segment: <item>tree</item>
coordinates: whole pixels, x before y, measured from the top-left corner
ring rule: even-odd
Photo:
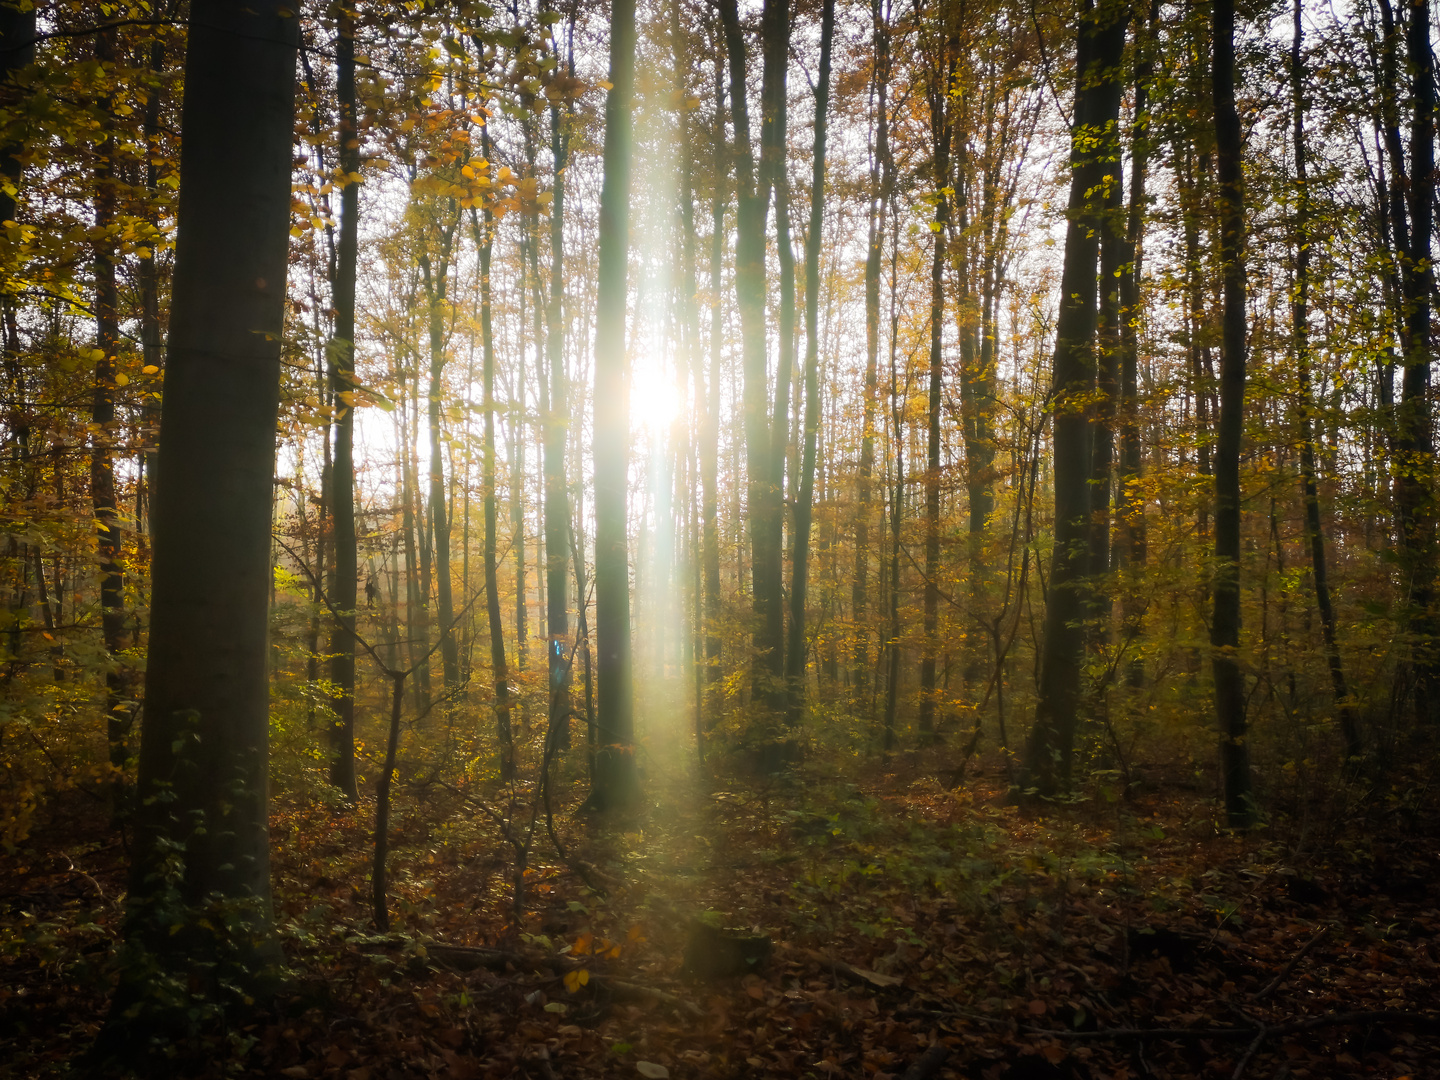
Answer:
[[[331,474],[331,509],[334,534],[335,567],[332,599],[339,614],[330,641],[331,679],[335,686],[330,781],[353,802],[358,798],[354,749],[355,667],[355,610],[357,602],[358,558],[354,509],[355,321],[355,295],[358,253],[360,150],[355,77],[355,21],[353,13],[343,8],[338,11],[336,51],[337,94],[339,103],[339,168],[342,175],[341,216],[333,291],[335,314],[334,336],[329,346],[331,391],[335,399],[334,447]]]
[[[1071,133],[1071,181],[1054,360],[1054,459],[1055,527],[1036,718],[1026,749],[1023,787],[1033,786],[1050,795],[1069,783],[1079,702],[1089,536],[1090,435],[1086,406],[1095,386],[1095,339],[1097,319],[1097,264],[1107,178],[1118,184],[1114,143],[1121,89],[1118,69],[1128,20],[1118,4],[1087,4],[1078,21],[1074,122]]]
[[[589,805],[601,811],[625,807],[638,797],[638,781],[635,767],[627,517],[629,417],[625,358],[628,242],[632,144],[632,104],[636,43],[635,0],[613,0],[610,27],[610,67],[605,109],[604,177],[600,203],[598,288],[595,342],[594,455],[595,519],[595,568],[599,741]]]
[[[824,200],[827,131],[835,0],[824,0],[822,7],[820,58],[815,95],[815,125],[810,214],[805,246],[805,311],[806,349],[804,371],[805,411],[798,497],[795,501],[790,624],[786,656],[786,672],[790,695],[789,714],[792,725],[801,719],[804,697],[806,602],[820,404],[819,369],[819,332],[820,254],[825,205]]]
[[[1212,10],[1212,81],[1219,189],[1220,259],[1224,293],[1220,385],[1220,407],[1215,454],[1215,560],[1211,638],[1216,707],[1221,739],[1221,764],[1227,820],[1231,828],[1246,828],[1256,820],[1251,787],[1244,679],[1238,655],[1241,617],[1240,568],[1241,528],[1240,460],[1246,373],[1246,286],[1244,190],[1241,125],[1235,103],[1234,0],[1216,0]]]
[[[958,44],[950,29],[941,25],[936,31],[944,35],[943,44],[928,73],[927,94],[934,174],[935,210],[931,224],[932,240],[930,294],[928,393],[925,487],[924,639],[921,664],[918,726],[922,740],[932,739],[935,725],[936,665],[939,596],[940,550],[941,421],[943,390],[943,338],[946,292],[945,288],[946,242],[950,219],[952,116],[952,86],[956,72]]]
[[[216,956],[228,928],[243,956],[262,951],[271,920],[266,776],[269,724],[267,614],[271,577],[270,520],[288,248],[292,126],[298,21],[278,0],[262,0],[244,9],[216,0],[194,0],[190,17],[183,110],[182,185],[154,519],[153,597],[137,797],[135,852],[130,889],[128,937],[182,970]],[[244,918],[219,919],[206,908],[217,902],[239,905]],[[173,886],[184,906],[177,911],[168,897]]]

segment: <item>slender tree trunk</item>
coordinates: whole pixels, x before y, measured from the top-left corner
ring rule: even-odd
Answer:
[[[511,544],[515,559],[515,617],[517,648],[516,665],[519,672],[525,671],[528,661],[528,616],[527,607],[528,573],[526,563],[524,481],[527,415],[525,352],[525,321],[524,244],[522,240],[521,253],[522,275],[519,302],[519,325],[517,333],[517,367],[515,381],[515,397],[511,404],[510,477],[510,508]]]
[[[1430,326],[1434,275],[1430,261],[1436,183],[1434,173],[1435,102],[1434,61],[1430,45],[1430,0],[1415,0],[1411,7],[1406,32],[1413,101],[1408,198],[1409,250],[1402,269],[1406,333],[1400,402],[1397,409],[1397,465],[1396,494],[1409,581],[1408,618],[1417,718],[1430,723],[1440,722],[1440,657],[1437,653],[1434,577],[1435,571],[1435,515],[1432,500],[1434,461],[1431,408],[1429,400],[1431,351]]]
[[[568,749],[570,745],[568,569],[570,510],[565,457],[570,408],[564,356],[564,229],[565,173],[568,163],[568,138],[560,108],[553,103],[550,110],[551,144],[554,177],[550,210],[550,288],[545,335],[549,373],[549,410],[545,417],[544,444],[544,514],[550,720],[560,748]]]
[[[441,232],[437,264],[432,265],[429,253],[422,254],[418,260],[427,296],[429,361],[429,383],[427,395],[427,412],[430,459],[429,464],[429,521],[434,549],[434,564],[443,677],[447,691],[459,684],[458,652],[452,625],[454,620],[453,585],[450,564],[450,526],[447,513],[447,496],[443,463],[444,450],[441,427],[444,367],[446,360],[444,334],[449,275],[455,232],[459,224],[458,208],[451,207],[456,217]]]
[[[1305,528],[1309,545],[1317,605],[1321,618],[1322,638],[1348,758],[1357,758],[1362,752],[1358,721],[1350,698],[1337,641],[1335,614],[1330,594],[1324,538],[1322,530],[1312,420],[1313,409],[1308,329],[1311,249],[1309,183],[1305,130],[1302,1],[1295,0],[1293,7],[1293,35],[1290,61],[1296,194],[1296,216],[1294,232],[1295,280],[1292,295],[1292,330],[1298,382],[1302,490],[1305,507]]]
[[[878,360],[880,336],[880,282],[884,235],[884,215],[894,177],[889,145],[888,89],[890,73],[889,32],[884,13],[884,0],[872,0],[871,9],[873,26],[875,143],[871,155],[868,243],[864,277],[866,312],[866,359],[860,460],[858,467],[855,536],[855,567],[851,593],[851,616],[855,629],[851,666],[852,688],[856,702],[867,701],[870,633],[867,628],[869,557],[869,529],[872,513],[875,446],[875,417],[878,398]]]
[[[800,721],[804,706],[805,640],[810,538],[820,412],[818,303],[820,287],[820,252],[825,205],[824,194],[827,129],[835,0],[823,0],[819,66],[815,98],[816,104],[810,215],[805,247],[806,292],[805,297],[806,349],[804,372],[805,402],[803,459],[800,467],[799,490],[794,510],[791,605],[786,674],[790,692],[789,715],[791,724]]]
[[[1235,104],[1234,0],[1214,0],[1212,74],[1219,188],[1220,250],[1224,295],[1220,384],[1220,404],[1215,457],[1215,579],[1211,640],[1217,716],[1221,737],[1221,763],[1228,825],[1241,830],[1255,821],[1251,787],[1244,679],[1238,656],[1240,629],[1240,488],[1239,471],[1246,372],[1246,282],[1241,124]]]
[[[886,646],[887,675],[883,749],[887,755],[893,748],[898,717],[899,687],[901,675],[901,629],[899,599],[900,593],[901,543],[905,484],[904,457],[903,404],[900,399],[896,361],[898,320],[895,299],[895,260],[892,256],[890,368],[890,405],[895,472],[890,501],[890,522],[891,534],[888,600],[889,628]],[[898,236],[892,236],[892,247],[898,251]]]
[[[515,777],[515,756],[506,652],[500,608],[497,559],[497,467],[495,437],[495,352],[493,330],[491,267],[493,255],[493,216],[487,203],[483,215],[483,224],[472,209],[472,226],[480,263],[480,298],[484,432],[482,471],[485,528],[483,561],[497,732],[500,751],[501,780],[508,782]],[[487,162],[491,157],[488,126],[482,129],[482,154]]]
[[[1071,154],[1072,175],[1054,362],[1054,468],[1055,512],[1054,541],[1045,616],[1036,721],[1027,744],[1021,789],[1032,787],[1051,795],[1069,783],[1079,703],[1085,603],[1083,590],[1088,559],[1090,452],[1086,404],[1095,384],[1095,339],[1097,320],[1097,265],[1105,175],[1115,166],[1108,158],[1118,116],[1120,91],[1119,70],[1127,19],[1112,9],[1088,5],[1078,24],[1076,102]]]
[[[950,155],[952,133],[950,88],[956,71],[955,42],[947,39],[944,53],[931,72],[928,91],[935,191],[935,212],[931,227],[933,243],[931,265],[930,334],[927,442],[927,466],[925,476],[925,581],[923,605],[923,648],[921,664],[918,726],[922,742],[933,737],[936,707],[936,665],[939,594],[940,503],[941,417],[943,390],[943,332],[945,313],[945,267],[947,232],[950,221],[951,166]]]
[[[635,766],[629,580],[627,545],[627,473],[629,426],[625,356],[629,211],[631,180],[632,106],[636,44],[635,0],[613,0],[611,9],[609,90],[606,98],[602,188],[599,217],[599,256],[596,335],[595,341],[594,458],[596,581],[596,615],[598,642],[598,707],[599,745],[589,805],[600,811],[631,805],[638,796],[638,778]]]
[[[147,374],[156,375],[163,366],[163,327],[160,310],[159,276],[153,243],[137,252],[137,280],[141,303],[140,313],[143,366]],[[142,437],[144,448],[137,488],[136,528],[143,538],[149,529],[150,509],[155,491],[156,449],[160,409],[158,396],[146,394],[142,408]],[[149,90],[144,112],[143,133],[147,156],[145,171],[145,188],[147,199],[147,223],[158,239],[158,218],[159,178],[161,95],[157,85]],[[157,80],[166,67],[165,42],[158,35],[151,44],[149,61],[151,74]],[[144,512],[138,508],[143,500]]]
[[[1148,98],[1153,68],[1151,40],[1158,17],[1158,0],[1152,0],[1144,34],[1137,43],[1128,217],[1122,250],[1119,298],[1120,398],[1121,455],[1116,512],[1118,538],[1117,565],[1137,576],[1147,561],[1147,546],[1139,388],[1139,323],[1141,316],[1140,289],[1147,167],[1151,140]],[[1142,628],[1143,609],[1133,588],[1126,588],[1123,597],[1123,632],[1128,643],[1135,641]],[[1128,683],[1136,689],[1144,683],[1144,662],[1137,649],[1128,667]]]
[[[722,271],[725,246],[725,187],[727,168],[725,145],[723,60],[717,53],[715,75],[715,118],[713,184],[711,210],[709,367],[706,398],[703,414],[699,463],[702,492],[702,535],[706,633],[705,647],[707,682],[714,683],[719,679],[721,655],[720,619],[721,615],[720,540],[718,512],[719,412],[723,332]]]
[[[203,920],[198,905],[219,894],[243,905],[242,930],[226,930],[243,950],[258,951],[271,923],[267,795],[269,704],[267,630],[271,564],[271,514],[288,246],[295,70],[300,21],[273,0],[259,0],[243,8],[211,0],[192,0],[187,50],[177,247],[154,523],[153,590],[128,934],[185,966],[214,952],[201,943],[222,932]],[[175,905],[163,898],[168,879],[163,869],[183,844],[180,895],[196,914],[184,933],[174,933]]]
[[[335,312],[334,336],[330,344],[331,380],[330,390],[335,400],[334,446],[330,496],[334,537],[335,566],[331,600],[339,616],[330,639],[330,677],[335,689],[332,707],[336,716],[331,733],[330,782],[353,802],[358,798],[354,748],[355,640],[358,562],[354,499],[354,353],[360,156],[355,73],[354,15],[341,7],[338,17],[336,49],[337,94],[339,102],[339,165],[344,177],[341,193],[341,216],[333,293]]]
[[[106,721],[110,763],[121,771],[130,753],[129,740],[134,713],[132,668],[122,657],[131,642],[124,607],[123,539],[116,488],[112,443],[116,435],[115,421],[116,361],[120,343],[117,270],[111,230],[116,218],[115,136],[110,133],[99,147],[95,172],[95,224],[99,239],[94,254],[96,339],[98,358],[95,362],[91,417],[92,429],[90,484],[94,519],[96,524],[102,637],[107,656],[106,683]],[[114,31],[106,30],[95,36],[96,61],[103,66],[114,65]],[[123,814],[123,795],[117,781],[115,815]],[[108,113],[112,104],[107,98],[102,108]]]

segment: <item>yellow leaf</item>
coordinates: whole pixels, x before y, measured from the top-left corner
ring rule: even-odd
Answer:
[[[114,377],[114,381],[117,386],[122,387],[128,385],[129,381],[129,377],[123,373],[116,373]]]
[[[142,368],[142,374],[151,375],[157,374],[161,369],[156,365],[147,365]]]
[[[568,991],[572,993],[578,992],[579,988],[587,984],[589,980],[589,974],[587,969],[582,968],[566,973],[564,977],[564,983]]]
[[[613,89],[613,83],[607,80],[599,80],[595,85],[604,90],[609,91]]]

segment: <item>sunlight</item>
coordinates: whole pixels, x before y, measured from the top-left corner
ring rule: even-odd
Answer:
[[[652,436],[663,435],[680,412],[681,403],[674,379],[662,354],[644,348],[632,355],[630,394],[630,429],[636,436],[643,430]]]

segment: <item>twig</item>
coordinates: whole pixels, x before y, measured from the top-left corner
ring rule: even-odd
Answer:
[[[1329,931],[1329,925],[1323,925],[1310,939],[1288,962],[1269,984],[1252,996],[1251,1000],[1258,1003],[1274,992],[1290,975],[1299,963],[1311,950]]]
[[[1251,1061],[1271,1031],[1262,1024],[1254,1039],[1241,1059],[1232,1075],[1232,1080],[1240,1080]]]

